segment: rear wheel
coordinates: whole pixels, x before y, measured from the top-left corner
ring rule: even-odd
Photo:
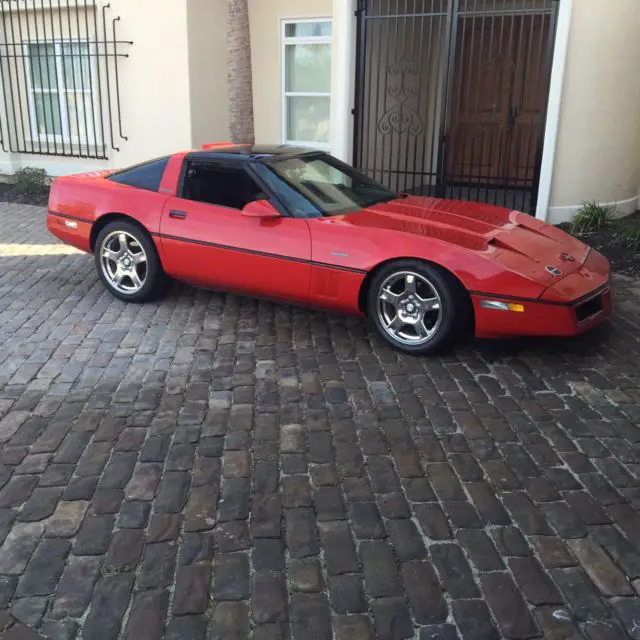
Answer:
[[[95,247],[95,261],[98,274],[109,291],[118,298],[131,302],[144,302],[155,298],[165,286],[167,280],[154,245],[151,239],[145,231],[136,225],[125,220],[115,220],[105,226],[99,233]]]
[[[415,260],[404,260],[391,263],[380,270],[373,278],[368,293],[368,315],[382,338],[397,349],[416,355],[429,355],[451,344],[456,337],[462,338],[468,326],[469,316],[469,307],[466,294],[459,283],[447,272],[433,265]]]

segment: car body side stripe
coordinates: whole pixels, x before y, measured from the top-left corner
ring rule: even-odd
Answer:
[[[60,217],[66,219],[82,222],[88,224],[94,224],[96,220],[92,220],[76,216],[61,213],[50,210],[48,210],[48,214],[53,216]]]
[[[365,275],[367,271],[346,266],[291,257],[265,252],[255,250],[236,247],[211,242],[192,239],[164,234],[154,234],[151,236],[175,241],[189,243],[232,251],[236,251],[249,254],[283,260],[294,262],[309,264],[315,266],[356,273]]]

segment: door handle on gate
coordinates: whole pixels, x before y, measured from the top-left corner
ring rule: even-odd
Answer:
[[[168,214],[170,218],[179,219],[186,219],[187,215],[187,211],[177,210],[170,210]]]

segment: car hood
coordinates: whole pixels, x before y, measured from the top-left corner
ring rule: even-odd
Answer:
[[[480,253],[508,269],[548,286],[576,270],[585,262],[590,250],[588,246],[552,225],[546,224],[527,214],[506,208],[470,202],[413,196],[408,196],[371,207],[348,217],[349,223],[361,227],[375,228],[420,236]]]

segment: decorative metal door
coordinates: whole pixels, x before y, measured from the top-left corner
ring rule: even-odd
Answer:
[[[365,173],[399,191],[488,202],[532,212],[536,202],[558,0],[361,0],[358,12],[358,30],[354,162]]]

